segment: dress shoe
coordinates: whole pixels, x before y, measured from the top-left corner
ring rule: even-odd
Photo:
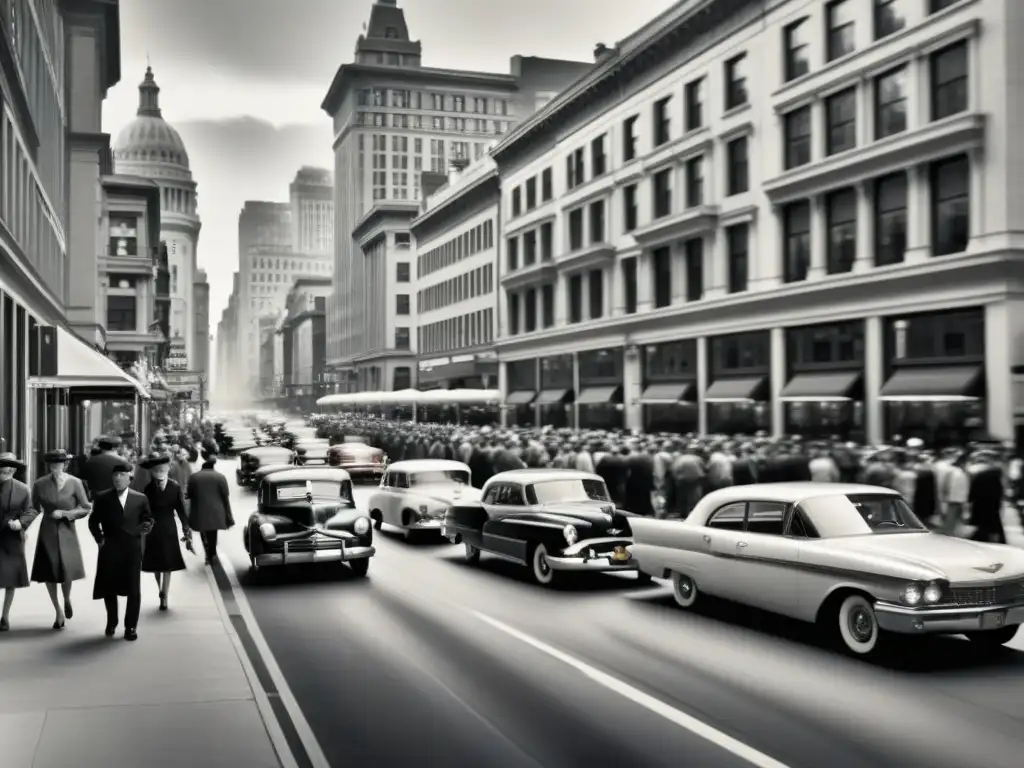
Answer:
[[[73,618],[74,612],[71,603],[66,601],[65,604],[64,611],[65,619],[69,619]]]
[[[107,624],[106,628],[104,633],[106,637],[113,637],[115,633],[117,624]]]
[[[124,639],[128,641],[133,641],[137,640],[138,635],[136,630],[131,628],[126,628],[124,635]]]
[[[166,596],[161,596],[159,610],[162,611],[168,611],[168,604]]]
[[[53,628],[55,630],[62,630],[65,625],[65,620],[54,621]]]
[[[0,619],[0,632],[9,631],[10,629],[9,621],[6,619]]]

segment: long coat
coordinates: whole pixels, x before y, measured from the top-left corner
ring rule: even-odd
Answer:
[[[624,488],[624,505],[626,510],[645,516],[654,516],[655,512],[653,505],[652,498],[655,488],[654,458],[646,453],[633,453],[625,459],[628,472]]]
[[[30,584],[24,544],[24,534],[38,513],[32,506],[30,492],[26,485],[14,479],[0,484],[0,588],[19,588],[26,587]],[[9,522],[13,520],[18,520],[22,527],[21,531],[10,530]]]
[[[63,488],[58,490],[57,482],[50,474],[35,481],[32,488],[32,505],[41,515],[40,525],[31,577],[32,581],[55,584],[68,582],[85,578],[85,570],[77,532],[77,520],[87,516],[91,508],[82,480],[67,474]],[[52,515],[55,510],[62,510],[70,513],[66,518],[54,519]]]
[[[161,489],[154,478],[145,490],[154,519],[154,526],[146,538],[141,570],[150,573],[160,573],[185,570],[185,563],[182,555],[175,516],[181,521],[183,528],[188,528],[188,518],[181,486],[173,480],[168,479],[165,487]]]
[[[144,525],[153,522],[153,517],[147,497],[144,494],[128,489],[124,509],[114,488],[96,496],[92,513],[89,518],[89,531],[100,546],[98,553],[93,595],[94,599],[103,599],[109,596],[139,595],[144,542]]]
[[[115,453],[103,452],[89,458],[84,467],[84,477],[82,478],[91,497],[95,498],[99,493],[113,488],[113,468],[125,461]]]
[[[189,503],[189,523],[192,529],[199,532],[225,530],[234,524],[230,501],[230,491],[225,477],[214,469],[214,463],[209,462],[202,464],[202,469],[192,474],[188,481],[187,492]]]

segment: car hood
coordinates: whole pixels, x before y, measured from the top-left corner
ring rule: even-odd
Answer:
[[[450,483],[431,483],[429,484],[417,485],[411,490],[414,494],[432,499],[444,504],[460,504],[478,502],[483,498],[480,489],[460,484]]]
[[[564,522],[568,524],[578,525],[578,523],[588,525],[597,530],[604,530],[613,526],[613,518],[618,514],[623,514],[616,511],[614,503],[597,501],[582,501],[580,502],[556,502],[539,505],[535,508],[537,512],[544,513],[562,518],[573,518]]]
[[[943,577],[954,583],[987,582],[1024,575],[1024,551],[1006,545],[982,543],[931,533],[899,533],[844,537],[823,541],[827,548],[839,551],[890,558],[906,564],[941,573]]]
[[[299,504],[275,507],[266,509],[264,514],[267,521],[272,522],[280,528],[325,527],[343,527],[352,522],[361,515],[357,509],[347,504],[340,502],[313,501],[312,507],[307,504]]]

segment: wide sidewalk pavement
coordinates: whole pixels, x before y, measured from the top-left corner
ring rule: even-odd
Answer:
[[[44,585],[36,584],[17,592],[10,618],[11,630],[0,635],[0,765],[4,768],[109,768],[113,766],[145,766],[149,768],[280,768],[291,761],[279,759],[251,683],[251,666],[201,557],[185,552],[187,570],[173,575],[169,611],[160,613],[157,587],[151,574],[143,574],[143,602],[136,643],[123,640],[123,621],[114,639],[104,637],[105,615],[102,601],[91,600],[97,550],[82,519],[77,526],[86,566],[86,579],[75,582],[72,600],[75,615],[60,632],[52,629],[54,614]],[[36,522],[27,541],[30,567],[34,555]]]

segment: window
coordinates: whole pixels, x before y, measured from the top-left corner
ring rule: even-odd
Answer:
[[[554,285],[549,283],[542,286],[541,291],[541,302],[542,324],[542,328],[550,328],[554,326],[555,322],[555,311],[554,306],[555,302]]]
[[[854,51],[855,47],[855,2],[851,0],[835,0],[827,6],[827,61],[835,60]]]
[[[133,332],[137,330],[136,307],[136,296],[108,295],[107,300],[107,331],[126,331]]]
[[[703,157],[698,157],[688,160],[685,167],[686,177],[686,203],[688,208],[692,208],[703,204],[704,179],[703,170]]]
[[[570,211],[568,219],[569,227],[569,251],[575,251],[584,248],[584,215],[583,208],[578,208]]]
[[[673,169],[670,167],[657,172],[653,177],[653,192],[654,198],[653,202],[654,214],[654,218],[661,218],[672,214],[672,186],[671,182]]]
[[[542,262],[552,261],[553,257],[553,226],[552,222],[544,222],[540,228],[540,257]]]
[[[553,197],[553,176],[551,168],[547,168],[541,173],[542,202],[549,202]]]
[[[511,214],[513,217],[521,215],[522,210],[522,191],[521,187],[513,188],[511,204]]]
[[[697,373],[697,344],[695,338],[685,340],[644,346],[643,376],[648,383],[652,381],[676,381],[695,378]]]
[[[747,223],[741,223],[726,229],[728,261],[728,293],[737,293],[746,291],[748,287],[749,265],[749,228]]]
[[[515,335],[519,333],[520,329],[520,297],[518,293],[509,293],[507,299],[507,305],[509,332],[510,335]]]
[[[569,323],[579,323],[583,321],[582,302],[583,295],[582,286],[582,275],[578,273],[570,276],[568,280],[569,318]]]
[[[638,306],[637,283],[637,257],[632,256],[623,259],[621,263],[624,299],[624,308],[625,314],[636,314]]]
[[[731,196],[749,191],[749,166],[748,137],[742,136],[728,143],[726,148],[727,160],[727,195]]]
[[[519,267],[519,237],[510,237],[507,241],[507,272],[515,272]]]
[[[537,207],[537,181],[536,177],[532,177],[526,181],[525,189],[526,203],[525,203],[527,211],[532,210]]]
[[[899,172],[877,180],[875,186],[875,266],[884,266],[903,262],[906,248],[907,230],[907,181],[905,173]]]
[[[589,313],[590,319],[598,319],[603,316],[604,302],[604,274],[602,269],[592,269],[588,275],[589,305]]]
[[[596,178],[603,175],[607,171],[605,149],[606,135],[602,135],[591,142],[591,178]]]
[[[711,338],[710,360],[712,377],[743,372],[751,373],[755,371],[768,372],[771,358],[770,335],[767,331],[755,331],[715,337]]]
[[[530,288],[525,292],[523,313],[524,315],[524,333],[531,333],[536,331],[537,321],[537,298],[536,289]]]
[[[908,3],[914,0],[875,0],[874,25],[874,36],[876,41],[901,30],[906,26],[907,8]]]
[[[707,524],[708,528],[741,532],[744,530],[746,507],[745,503],[741,502],[727,505],[715,511],[711,516]]]
[[[408,294],[396,294],[396,315],[410,315],[410,298]]]
[[[636,183],[623,187],[623,210],[624,232],[631,232],[637,228],[638,222],[638,209],[637,192],[638,188]]]
[[[985,354],[985,325],[983,308],[917,315],[893,319],[888,322],[886,343],[891,357],[899,362],[920,361],[931,361],[970,358],[981,362]]]
[[[966,156],[960,156],[932,164],[931,173],[931,184],[933,255],[937,256],[963,252],[967,248],[970,232],[969,194],[970,174],[969,162]]]
[[[857,227],[857,192],[852,188],[831,193],[826,200],[828,237],[827,248],[827,274],[838,274],[851,272],[856,259],[857,243],[856,233]]]
[[[937,13],[959,2],[961,0],[929,0],[928,13],[933,14]]]
[[[810,263],[811,209],[810,201],[791,203],[783,208],[784,244],[784,282],[789,283],[807,280]]]
[[[700,78],[685,85],[686,127],[686,131],[692,131],[701,128],[703,124],[703,102],[704,78]]]
[[[606,242],[605,233],[605,204],[603,200],[598,200],[590,204],[589,208],[590,244],[597,244]]]
[[[853,321],[826,325],[804,326],[786,329],[786,345],[787,363],[794,371],[819,369],[823,366],[836,366],[841,364],[864,363],[864,333],[865,327],[863,321]]]
[[[637,142],[636,125],[638,118],[636,114],[623,121],[623,162],[629,162],[637,157]]]
[[[410,283],[410,264],[407,262],[398,262],[396,265],[396,283]]]
[[[907,72],[905,67],[902,67],[879,76],[875,80],[874,94],[875,100],[875,140],[901,133],[907,129]]]
[[[653,141],[654,147],[658,147],[666,143],[670,140],[671,120],[669,112],[671,97],[664,97],[655,103],[653,109]]]
[[[395,367],[393,374],[393,387],[394,391],[401,391],[412,387],[412,381],[411,368],[407,366]]]
[[[537,259],[537,230],[531,230],[524,233],[522,237],[522,262],[524,267],[529,267],[536,263]]]
[[[704,267],[703,240],[698,238],[686,241],[684,248],[686,288],[686,301],[698,301],[703,298],[704,284]]]
[[[856,146],[856,128],[857,94],[855,86],[830,96],[826,100],[827,142],[827,154],[831,155],[851,149]]]
[[[785,76],[785,81],[789,82],[806,74],[810,71],[809,55],[810,51],[810,37],[811,33],[809,21],[806,17],[786,26],[783,31],[785,58],[784,66]]]
[[[968,110],[967,41],[961,41],[933,54],[930,58],[931,86],[931,104],[932,120],[939,120]]]
[[[785,169],[789,170],[809,163],[811,159],[811,109],[809,105],[794,110],[784,116],[785,144]]]
[[[584,171],[584,153],[582,147],[571,153],[567,158],[567,188],[571,190],[585,182]]]
[[[672,255],[670,247],[665,246],[656,249],[651,253],[652,267],[652,291],[654,298],[654,305],[656,309],[670,306],[672,297]]]
[[[726,88],[725,99],[725,110],[735,109],[748,103],[749,97],[747,87],[747,56],[744,52],[726,62],[725,67]]]
[[[781,536],[784,531],[785,514],[787,508],[784,503],[774,502],[752,501],[747,504],[747,531],[756,534]]]

